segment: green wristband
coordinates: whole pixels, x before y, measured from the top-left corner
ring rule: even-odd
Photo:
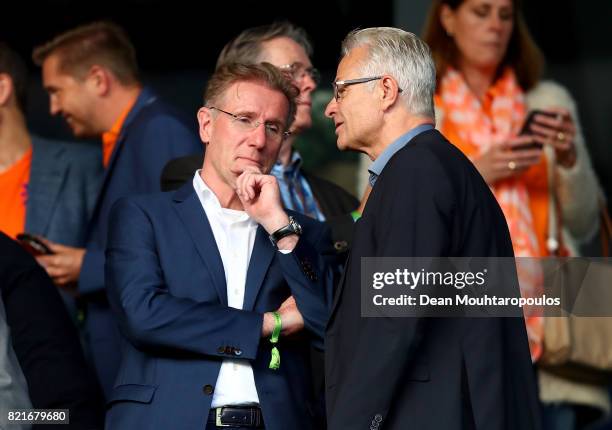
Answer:
[[[350,213],[350,214],[353,219],[354,223],[355,222],[360,219],[362,215],[358,210],[355,210]]]
[[[275,323],[272,334],[270,340],[273,346],[271,352],[271,360],[269,365],[269,369],[276,370],[280,367],[280,354],[276,345],[278,343],[282,327],[282,321],[279,312],[273,312]]]

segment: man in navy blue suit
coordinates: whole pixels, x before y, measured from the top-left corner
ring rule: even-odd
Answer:
[[[218,69],[208,82],[204,107],[199,110],[200,137],[207,147],[202,169],[178,191],[120,199],[111,212],[106,272],[111,303],[117,314],[124,340],[122,361],[107,415],[107,428],[117,430],[138,428],[167,429],[265,428],[269,430],[313,429],[313,401],[309,354],[310,345],[321,344],[331,299],[333,250],[328,227],[301,214],[283,210],[277,179],[269,174],[295,114],[296,90],[273,65],[266,63],[258,65],[228,64]],[[278,351],[272,348],[280,330]]]
[[[99,194],[87,232],[85,248],[77,248],[52,242],[48,243],[54,254],[37,258],[57,285],[81,296],[87,305],[86,331],[88,336],[90,353],[106,395],[111,391],[119,361],[119,334],[106,298],[104,272],[105,251],[110,208],[118,198],[129,195],[158,191],[160,173],[168,160],[202,149],[194,128],[173,109],[161,102],[155,94],[140,83],[134,49],[124,31],[115,25],[107,22],[97,22],[70,30],[34,50],[33,60],[42,67],[43,83],[50,97],[50,114],[63,116],[75,136],[86,138],[102,138],[103,163],[106,169]]]

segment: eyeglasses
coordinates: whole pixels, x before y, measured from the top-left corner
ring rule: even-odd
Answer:
[[[278,67],[282,72],[286,73],[289,78],[294,81],[298,82],[302,80],[307,75],[318,85],[320,82],[320,72],[316,68],[312,67],[307,67],[303,64],[299,62],[295,62],[295,63],[284,65]]]
[[[334,97],[336,101],[339,101],[346,87],[353,85],[360,84],[382,79],[385,76],[377,76],[375,77],[368,77],[336,81],[332,83],[334,91]],[[398,87],[398,93],[404,91]]]
[[[221,112],[233,118],[232,123],[236,129],[242,132],[247,132],[255,129],[263,124],[265,129],[266,138],[274,142],[279,142],[291,135],[291,132],[287,131],[283,131],[283,127],[279,124],[275,123],[263,122],[250,118],[244,115],[237,115],[213,106],[207,106],[208,109]]]

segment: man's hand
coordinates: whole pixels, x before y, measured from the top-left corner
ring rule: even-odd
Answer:
[[[304,321],[302,316],[298,309],[294,298],[291,296],[283,302],[277,311],[281,315],[282,326],[281,335],[286,336],[299,332],[304,328]],[[274,318],[271,312],[266,312],[264,315],[264,319],[262,329],[262,337],[267,337],[271,336],[274,326]]]
[[[39,238],[52,250],[53,254],[49,255],[44,255],[36,257],[38,262],[46,271],[56,285],[65,289],[74,295],[76,291],[76,284],[79,278],[82,264],[85,253],[85,249],[72,247],[58,244],[43,238]]]
[[[278,184],[276,178],[271,175],[266,175],[254,169],[250,170],[245,170],[238,178],[236,182],[236,192],[241,201],[246,212],[270,234],[289,223],[289,218],[282,206]]]

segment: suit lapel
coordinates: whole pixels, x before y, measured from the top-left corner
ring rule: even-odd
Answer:
[[[59,145],[53,147],[38,139],[33,137],[33,151],[30,178],[28,186],[28,199],[26,207],[26,231],[34,232],[44,236],[48,234],[47,230],[57,203],[57,199],[68,171],[65,165],[66,161],[62,157],[65,148]]]
[[[259,226],[258,227],[253,248],[247,273],[243,306],[243,310],[252,310],[259,292],[263,283],[266,274],[276,251],[269,240],[268,236],[263,227]]]
[[[142,90],[125,120],[114,148],[108,165],[105,169],[99,194],[97,199],[95,208],[93,212],[92,219],[89,224],[89,228],[92,229],[95,222],[104,198],[106,187],[114,169],[115,165],[128,134],[130,130],[130,126],[136,117],[141,113],[144,108],[154,102],[157,98],[152,92],[145,87]]]
[[[175,207],[182,221],[189,232],[189,234],[193,241],[198,253],[205,264],[210,274],[222,304],[228,306],[227,295],[227,291],[224,268],[209,221],[196,194],[191,181],[189,181],[176,192],[174,197]]]

